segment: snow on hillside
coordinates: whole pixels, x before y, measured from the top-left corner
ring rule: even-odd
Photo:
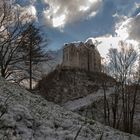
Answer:
[[[0,113],[4,115],[0,115],[0,139],[9,140],[73,140],[80,128],[82,128],[76,140],[99,140],[102,136],[102,140],[140,140],[138,137],[118,131],[106,126],[104,126],[99,123],[92,120],[85,120],[85,118],[77,114],[67,111],[59,106],[47,101],[43,98],[37,95],[33,95],[21,87],[7,82],[4,79],[0,78]]]
[[[69,101],[65,103],[64,104],[63,106],[68,109],[72,111],[80,109],[80,108],[90,106],[93,102],[98,100],[102,98],[104,95],[103,90],[101,89],[97,91],[95,95],[95,93],[90,94],[85,97],[77,99],[73,101]],[[109,88],[106,94],[108,96],[112,94],[113,93],[112,89],[113,90],[111,87],[110,90]]]

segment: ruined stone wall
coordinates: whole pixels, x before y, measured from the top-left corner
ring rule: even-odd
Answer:
[[[79,54],[77,49],[73,44],[69,44],[71,45],[66,46],[63,51],[63,61],[62,66],[71,67],[79,67]]]
[[[86,46],[85,45],[81,43],[79,46],[78,50],[79,52],[79,68],[81,69],[88,70],[88,66],[87,61],[88,61],[87,54],[87,49],[85,48]]]
[[[94,72],[97,71],[95,72],[100,72],[101,70],[101,59],[100,55],[98,51],[95,47],[96,46],[92,45],[85,44],[81,42],[77,47],[74,43],[72,43],[65,45],[63,52],[63,61],[62,65],[63,67],[72,68],[77,68],[85,70]]]

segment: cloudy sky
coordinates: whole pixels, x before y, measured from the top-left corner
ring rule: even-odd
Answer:
[[[118,47],[118,40],[124,40],[132,43],[136,46],[140,40],[140,0],[15,0],[15,4],[19,6],[23,10],[27,11],[36,17],[36,24],[44,27],[43,30],[46,34],[49,39],[49,47],[53,49],[57,49],[62,47],[65,43],[77,41],[84,41],[88,38],[95,38],[99,41],[103,41],[98,47],[103,57],[107,52],[108,48],[113,47]]]

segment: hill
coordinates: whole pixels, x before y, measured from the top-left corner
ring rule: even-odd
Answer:
[[[111,77],[103,73],[98,73],[85,71],[77,69],[69,69],[62,67],[64,68],[58,68],[56,69],[48,75],[41,80],[38,85],[38,89],[41,95],[42,95],[48,100],[56,103],[71,111],[75,112],[83,116],[88,116],[89,119],[93,119],[98,121],[102,123],[105,123],[104,118],[104,84],[106,85],[105,88],[106,96],[109,108],[110,115],[110,119],[113,123],[113,116],[112,118],[113,108],[113,100],[116,95],[115,92],[119,84]],[[140,93],[138,88],[137,100],[135,108],[134,121],[133,133],[139,136],[140,128],[139,124],[140,122]],[[121,94],[118,99],[118,110],[122,110],[122,101]],[[133,95],[135,88],[132,86],[128,86],[128,90],[131,94],[131,98],[133,99]],[[118,129],[123,130],[122,126],[120,124],[118,128]],[[132,105],[132,101],[131,104],[129,105]]]
[[[73,100],[80,98],[81,98],[90,94],[95,93],[99,90],[102,84],[103,79],[107,80],[106,81],[106,84],[108,84],[108,86],[112,86],[115,81],[112,77],[108,76],[107,75],[103,73],[91,72],[86,71],[77,69],[69,69],[62,67],[64,68],[58,68],[53,71],[41,80],[39,82],[37,87],[40,92],[47,100],[52,101],[56,103],[64,103],[68,101]]]
[[[95,121],[88,119],[86,119],[77,114],[67,110],[53,103],[47,101],[39,95],[34,95],[27,91],[23,88],[17,85],[9,83],[0,77],[0,139],[9,140],[75,140],[131,140],[140,140],[140,138],[130,134],[124,133],[103,125]]]

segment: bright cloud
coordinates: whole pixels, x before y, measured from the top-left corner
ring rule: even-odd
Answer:
[[[39,18],[38,22],[45,24],[48,30],[48,35],[50,31],[50,37],[53,38],[54,46],[58,47],[62,46],[63,43],[78,40],[82,40],[90,36],[96,37],[96,40],[102,41],[98,48],[103,57],[107,54],[109,48],[114,47],[118,48],[118,41],[122,40],[135,45],[140,41],[140,27],[139,29],[140,21],[140,7],[140,0],[14,0],[16,1],[20,1],[22,7],[27,11],[35,15]],[[75,22],[79,24],[70,24]],[[56,29],[61,29],[64,31],[58,30]],[[107,37],[106,34],[110,34]],[[62,28],[65,27],[67,28]]]
[[[43,1],[49,5],[49,8],[44,11],[44,18],[47,24],[51,25],[53,27],[61,27],[68,23],[69,23],[80,20],[81,18],[83,19],[87,19],[87,17],[95,16],[99,8],[102,3],[102,0],[61,0],[55,1],[49,0],[45,0]],[[51,19],[51,23],[50,21]]]
[[[30,6],[26,8],[28,14],[29,13],[31,15],[36,16],[36,12],[37,14],[35,7],[31,5]]]
[[[135,45],[138,45],[138,43],[140,40],[140,27],[139,29],[140,21],[140,3],[136,2],[135,2],[133,7],[131,11],[130,9],[131,12],[126,16],[120,17],[118,14],[118,18],[122,19],[119,21],[121,22],[116,23],[116,28],[115,26],[116,30],[115,31],[117,36],[121,38],[122,40],[126,40],[131,43]]]
[[[64,25],[65,23],[66,16],[64,15],[59,16],[61,17],[57,17],[52,19],[53,21],[53,27],[58,27]]]
[[[79,9],[79,11],[87,11],[89,8],[89,6],[80,6]]]
[[[64,27],[67,23],[71,23],[82,19],[88,19],[95,16],[101,9],[102,5],[105,3],[107,3],[107,1],[99,0],[39,0],[41,1],[35,0],[14,0],[16,1],[20,1],[18,2],[22,4],[20,5],[25,5],[26,3],[33,6],[29,9],[33,14],[37,13],[34,11],[37,10],[32,8],[35,8],[35,6],[39,5],[39,7],[36,7],[39,12],[42,13],[43,21],[45,21],[45,24],[54,27]],[[112,3],[116,6],[119,11],[122,11],[123,7],[125,7],[124,9],[127,9],[129,4],[126,4],[129,2],[130,3],[131,0],[118,0],[116,1],[112,0]],[[135,7],[139,7],[139,2],[138,4],[137,2]],[[27,5],[23,7],[27,8]],[[111,0],[109,1],[111,4]],[[58,22],[59,20],[59,24]],[[58,19],[59,18],[61,19]]]
[[[111,35],[105,35],[107,36],[98,37],[93,40],[98,40],[96,41],[102,42],[98,45],[98,49],[101,54],[101,56],[105,58],[107,54],[109,49],[112,48],[117,48],[118,46],[119,41],[121,40],[120,37],[114,37]]]
[[[116,31],[116,36],[120,38],[122,40],[128,43],[130,43],[137,49],[138,49],[140,41],[140,27],[139,29],[140,21],[140,14],[136,15],[138,16],[127,18],[129,17],[126,17],[120,22],[116,24],[116,28],[115,33]]]
[[[128,38],[129,36],[128,29],[130,25],[129,23],[131,19],[127,18],[128,17],[123,17],[123,20],[121,22],[117,23],[115,29],[116,27],[115,33],[116,31],[116,36],[120,37],[120,39],[121,37],[123,41],[124,40]]]
[[[110,48],[118,48],[120,43],[120,41],[124,41],[125,43],[132,44],[135,49],[138,49],[138,42],[131,39],[131,40],[129,39],[125,40],[121,39],[123,38],[119,36],[106,35],[104,36],[103,36],[95,38],[91,38],[93,41],[93,43],[97,41],[96,40],[101,43],[98,45],[98,49],[101,55],[101,57],[106,58],[108,51]]]

